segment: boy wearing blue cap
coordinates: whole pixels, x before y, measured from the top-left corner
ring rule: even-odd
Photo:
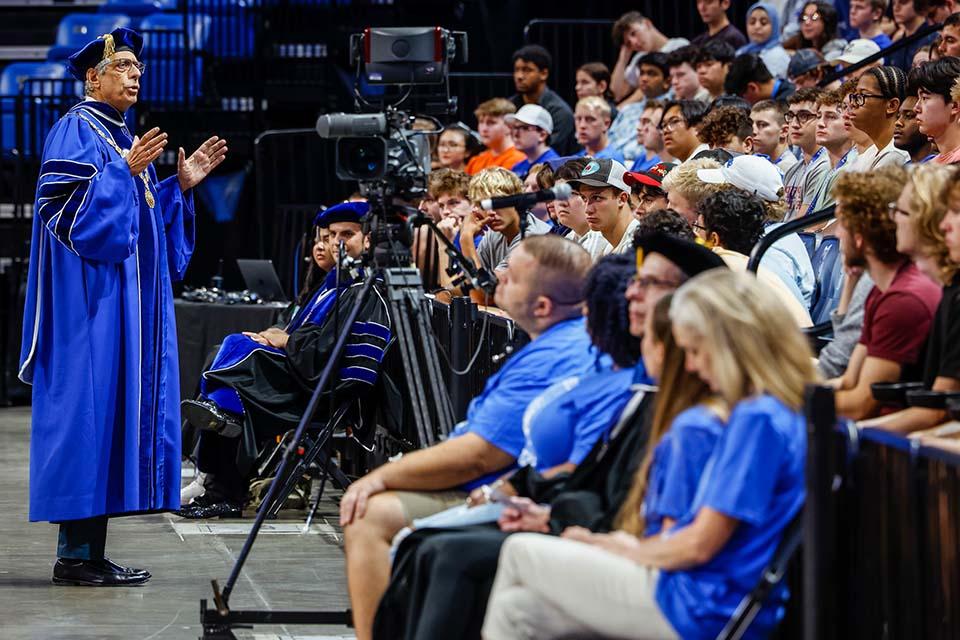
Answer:
[[[68,59],[72,75],[85,83],[86,100],[71,108],[53,127],[45,143],[36,199],[19,378],[32,386],[30,520],[60,523],[58,558],[52,577],[56,585],[112,586],[140,584],[151,578],[147,571],[123,568],[104,557],[107,517],[175,509],[179,508],[180,438],[178,364],[172,286],[185,273],[194,245],[194,212],[191,190],[225,159],[226,143],[213,136],[188,158],[180,148],[176,175],[160,182],[151,164],[162,153],[168,137],[155,128],[138,138],[129,130],[123,114],[137,101],[144,65],[138,61],[144,43],[138,33],[123,27],[94,40]]]

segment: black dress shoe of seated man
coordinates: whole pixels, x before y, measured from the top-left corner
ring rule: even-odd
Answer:
[[[138,570],[131,570],[117,571],[111,564],[101,560],[77,560],[60,558],[54,566],[52,582],[56,585],[71,586],[133,586],[146,583],[150,578],[149,572]]]
[[[175,514],[187,519],[230,518],[240,518],[242,514],[242,508],[240,504],[220,498],[213,498],[207,495],[196,498],[192,503],[183,507],[178,511]]]
[[[181,401],[181,413],[187,421],[199,429],[214,432],[225,437],[238,437],[242,430],[241,418],[223,410],[214,403],[203,399],[191,400]]]

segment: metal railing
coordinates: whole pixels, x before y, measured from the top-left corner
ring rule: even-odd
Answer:
[[[960,514],[960,456],[897,434],[836,424],[832,390],[822,386],[808,393],[808,445],[806,528],[804,563],[805,637],[829,640],[844,638],[960,638]]]

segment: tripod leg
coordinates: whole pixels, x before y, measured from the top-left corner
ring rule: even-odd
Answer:
[[[316,410],[322,393],[331,381],[335,369],[338,365],[349,335],[349,331],[343,331],[339,336],[330,354],[290,444],[285,451],[276,475],[280,475],[285,472],[293,456],[294,449],[301,440]],[[267,516],[267,511],[262,509],[257,512],[256,518],[240,552],[222,593],[222,599],[225,604],[229,604],[229,598],[252,548],[254,542]],[[376,270],[370,270],[347,317],[345,326],[351,327],[356,319],[372,288],[376,275]],[[265,502],[272,503],[276,498],[279,488],[278,483],[272,483]]]

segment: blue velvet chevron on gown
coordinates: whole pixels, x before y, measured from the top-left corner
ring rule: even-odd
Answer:
[[[127,163],[108,141],[127,151],[133,142],[120,113],[109,105],[89,100],[78,104],[54,125],[45,145],[35,208],[19,377],[33,386],[33,403],[30,472],[30,520],[64,521],[98,516],[179,508],[180,438],[178,359],[171,281],[183,277],[194,246],[194,216],[192,196],[182,194],[176,176],[160,182],[152,166],[148,173],[156,203],[152,209],[147,205],[142,178],[131,175]]]

